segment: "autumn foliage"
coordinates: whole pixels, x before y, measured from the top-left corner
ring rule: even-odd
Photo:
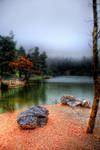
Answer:
[[[38,75],[41,73],[40,70],[35,70],[34,73]]]
[[[16,70],[20,70],[20,69],[24,71],[29,72],[32,65],[32,62],[27,58],[22,57],[24,56],[19,56],[17,60],[15,61],[17,62],[11,62],[10,61],[9,66],[14,66]]]
[[[9,66],[14,68],[16,70],[22,73],[27,74],[29,71],[30,73],[31,68],[33,64],[32,63],[29,59],[22,56],[19,56],[17,60],[15,61],[17,62],[11,62],[10,61]]]

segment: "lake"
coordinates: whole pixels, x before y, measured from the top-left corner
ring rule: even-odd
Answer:
[[[40,105],[48,105],[58,103],[60,102],[60,98],[64,95],[72,95],[78,97],[76,98],[88,99],[91,101],[91,105],[92,104],[94,92],[93,84],[93,80],[92,77],[72,76],[65,76],[61,77],[57,77],[49,79],[47,79],[40,83],[33,83],[35,84],[29,87],[25,87],[13,89],[9,89],[9,90],[5,92],[1,92],[0,90],[0,113],[5,113],[3,112],[11,111],[33,106]]]

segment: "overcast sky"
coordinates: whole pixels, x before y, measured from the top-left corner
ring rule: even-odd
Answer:
[[[32,47],[39,46],[41,50],[45,50],[48,54],[50,56],[63,56],[76,57],[85,56],[83,55],[88,56],[92,55],[92,51],[89,46],[89,43],[91,43],[92,25],[92,7],[89,6],[89,0],[0,0],[0,34],[5,35],[7,35],[12,29],[15,35],[15,40],[17,41],[17,45],[22,45],[26,47],[27,49]]]

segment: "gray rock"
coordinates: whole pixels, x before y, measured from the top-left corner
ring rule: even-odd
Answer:
[[[66,95],[61,98],[61,103],[65,105],[70,104],[72,101],[72,103],[77,99],[73,96],[69,95]]]
[[[48,120],[48,116],[49,112],[48,112],[47,108],[39,106],[35,106],[37,107],[32,107],[25,111],[21,113],[17,116],[17,122],[21,128],[28,128],[29,129],[38,127],[43,126],[45,126]]]
[[[62,97],[61,100],[61,104],[68,105],[72,107],[81,106],[81,107],[90,108],[90,102],[88,100],[84,99],[78,99],[75,97],[70,95],[66,95]]]
[[[83,99],[82,102],[82,107],[89,108],[90,108],[90,101],[89,101],[85,99]]]

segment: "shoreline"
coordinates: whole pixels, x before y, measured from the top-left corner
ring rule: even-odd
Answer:
[[[85,108],[79,108],[81,107],[72,108],[64,105],[58,104],[54,104],[56,105],[48,105],[43,107],[46,107],[49,111],[48,122],[46,126],[37,128],[33,130],[23,130],[19,128],[17,123],[16,120],[17,115],[25,109],[17,111],[0,114],[0,150],[33,150],[31,149],[38,150],[59,150],[61,149],[66,150],[66,149],[70,150],[74,149],[75,150],[87,149],[88,150],[92,149],[93,150],[99,150],[100,144],[100,135],[98,135],[98,131],[100,130],[100,126],[98,126],[99,121],[96,121],[96,124],[94,132],[92,135],[88,134],[85,133],[91,109]],[[100,122],[100,116],[100,114],[98,118]],[[100,113],[100,109],[99,108],[99,112],[98,115]]]

